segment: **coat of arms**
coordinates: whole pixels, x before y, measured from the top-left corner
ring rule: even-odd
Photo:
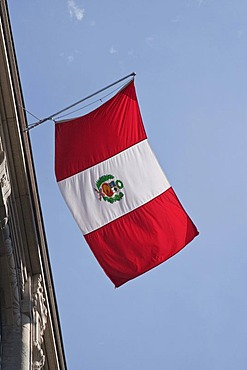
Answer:
[[[94,189],[98,194],[99,200],[101,201],[102,199],[112,204],[113,203],[122,199],[124,195],[125,194],[121,191],[123,187],[123,182],[120,180],[115,180],[113,175],[107,174],[109,175],[104,175],[99,178],[96,183],[97,190],[96,188]]]

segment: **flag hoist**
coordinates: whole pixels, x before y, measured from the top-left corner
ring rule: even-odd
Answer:
[[[153,268],[174,255],[193,239],[198,233],[197,229],[185,211],[159,165],[149,145],[143,124],[137,99],[133,80],[108,101],[93,111],[81,117],[61,122],[57,122],[55,126],[55,172],[59,187],[64,198],[94,255],[107,275],[117,287]]]

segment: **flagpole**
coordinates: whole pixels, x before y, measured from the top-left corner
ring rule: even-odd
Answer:
[[[136,74],[137,73],[133,72],[132,73],[116,81],[101,89],[96,92],[91,94],[84,98],[59,111],[43,119],[42,119],[28,127],[24,129],[24,132],[26,132],[49,120],[54,120],[54,117],[62,113],[92,97],[98,94],[115,85],[121,82],[130,77],[134,77]]]

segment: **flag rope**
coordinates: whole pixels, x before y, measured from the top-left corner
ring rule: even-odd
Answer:
[[[31,115],[33,117],[38,120],[40,120],[40,118],[35,115],[31,112],[25,108],[20,104],[18,104],[19,107],[27,113]]]
[[[30,131],[32,129],[40,125],[45,122],[50,120],[54,121],[54,117],[72,108],[77,105],[94,96],[117,84],[130,77],[135,77],[136,73],[134,72],[132,72],[132,73],[116,81],[101,89],[96,92],[91,94],[84,98],[74,103],[63,109],[62,109],[55,113],[30,125],[24,129],[24,132]]]

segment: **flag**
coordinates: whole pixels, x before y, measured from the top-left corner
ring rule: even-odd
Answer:
[[[107,275],[113,283],[117,287],[153,268],[166,260],[178,252],[198,234],[197,229],[183,208],[157,161],[148,143],[139,108],[133,80],[128,85],[108,101],[93,111],[81,117],[66,121],[55,123],[55,172],[59,187],[64,198],[94,255]]]

